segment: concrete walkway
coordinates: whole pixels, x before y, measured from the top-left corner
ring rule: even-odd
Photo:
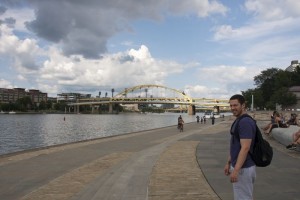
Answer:
[[[219,119],[215,125],[208,124],[204,125],[195,123],[185,124],[184,132],[180,134],[175,126],[91,141],[67,145],[35,151],[0,157],[0,199],[10,200],[21,199],[73,199],[130,200],[157,199],[161,200],[172,199],[201,199],[205,200],[232,199],[232,190],[228,177],[223,175],[223,168],[227,157],[228,147],[228,132],[231,122]],[[258,169],[255,193],[256,199],[297,199],[300,195],[298,187],[300,171],[299,152],[289,151],[275,141],[270,141],[274,147],[274,161],[270,167]]]

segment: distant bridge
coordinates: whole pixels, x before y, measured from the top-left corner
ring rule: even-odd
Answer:
[[[82,99],[78,99],[76,103],[69,103],[68,106],[73,106],[90,105],[92,106],[104,104],[109,104],[110,108],[110,112],[112,112],[112,105],[115,104],[171,104],[183,106],[188,106],[189,113],[194,111],[190,110],[196,108],[194,107],[212,109],[217,106],[221,108],[228,109],[229,105],[228,103],[228,99],[217,99],[197,98],[193,98],[187,95],[183,92],[175,89],[160,85],[139,85],[130,88],[126,88],[125,90],[110,98],[106,97],[102,97]]]

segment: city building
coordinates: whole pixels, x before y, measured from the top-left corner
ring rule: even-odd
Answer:
[[[70,102],[76,102],[77,100],[78,99],[91,98],[91,94],[87,94],[75,93],[60,93],[62,94],[57,94],[57,102],[61,101]]]
[[[298,60],[293,60],[292,62],[291,60],[291,65],[286,68],[286,71],[293,72],[297,66],[298,67],[299,67],[299,63]]]
[[[23,88],[15,88],[11,89],[5,88],[0,88],[0,103],[14,103],[19,99],[27,96],[31,98],[32,102],[32,103],[36,104],[41,102],[44,101],[46,102],[47,100],[47,94],[35,89],[31,89],[27,91]]]
[[[289,88],[289,92],[290,92],[296,95],[297,99],[297,103],[295,105],[291,106],[289,106],[289,108],[294,109],[300,109],[300,86],[293,86]],[[300,65],[298,61],[299,60],[292,60],[291,63],[291,65],[286,68],[286,71],[291,72],[296,71],[294,70],[298,67],[300,67]]]
[[[42,101],[47,102],[47,93],[43,93],[38,90],[34,89],[30,89],[28,92],[28,95],[26,96],[30,96],[32,101],[32,103],[36,104],[42,102]]]

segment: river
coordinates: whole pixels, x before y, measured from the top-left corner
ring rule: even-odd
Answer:
[[[32,149],[80,141],[117,135],[152,129],[169,126],[177,124],[177,119],[180,114],[176,113],[152,114],[122,113],[117,115],[115,114],[94,115],[84,114],[0,114],[0,155],[27,150]],[[196,116],[188,115],[185,113],[181,114],[186,124],[187,123],[196,121]],[[203,112],[196,115],[203,116]]]

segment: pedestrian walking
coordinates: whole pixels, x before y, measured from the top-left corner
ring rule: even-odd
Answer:
[[[197,114],[196,119],[198,124],[200,120],[200,118]]]
[[[214,115],[211,117],[212,123],[213,126],[215,122],[215,117]]]
[[[249,117],[245,117],[240,120],[237,127],[235,127],[240,117],[246,113],[245,99],[242,95],[236,94],[231,97],[229,102],[231,110],[236,119],[231,126],[230,153],[228,157],[227,163],[225,165],[224,170],[224,174],[230,177],[230,181],[233,186],[233,190],[234,200],[253,200],[253,189],[254,183],[256,176],[256,166],[249,153],[252,152],[253,148],[254,140],[256,132],[256,126],[254,120],[250,119]],[[234,132],[237,128],[238,136],[235,135]]]

